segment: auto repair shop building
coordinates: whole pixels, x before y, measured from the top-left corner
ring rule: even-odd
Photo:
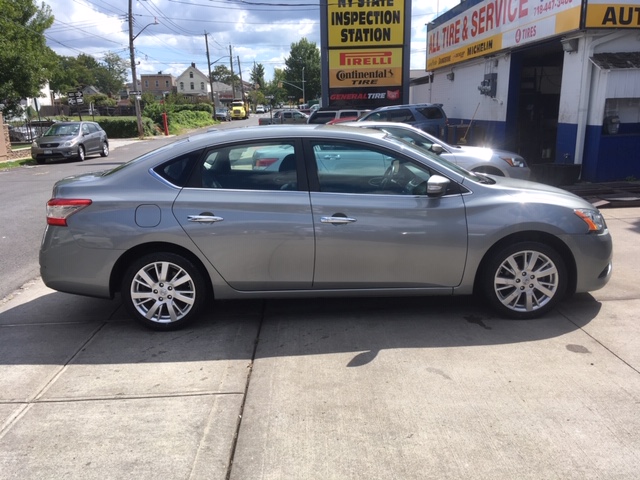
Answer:
[[[459,140],[456,125],[471,125],[470,141],[477,144],[485,143],[517,151],[533,165],[575,165],[583,180],[597,182],[640,178],[640,6],[637,0],[466,0],[427,25],[427,68],[429,81],[412,88],[412,101],[443,103],[450,122],[449,140]]]

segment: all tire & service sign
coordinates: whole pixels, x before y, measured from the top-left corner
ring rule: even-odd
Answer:
[[[408,103],[409,87],[408,83],[409,73],[411,0],[321,0],[321,23],[323,82],[323,99],[323,106],[359,106],[373,109],[381,106]]]

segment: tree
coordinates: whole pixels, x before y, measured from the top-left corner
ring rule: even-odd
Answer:
[[[0,103],[4,103],[4,112],[9,115],[17,114],[21,111],[20,104],[21,99],[39,97],[41,88],[45,85],[51,74],[56,56],[54,52],[46,46],[44,32],[52,25],[54,20],[50,7],[44,4],[39,7],[31,0],[0,0],[0,63]]]
[[[211,73],[212,80],[226,84],[230,86],[235,82],[235,83],[239,84],[239,77],[235,74],[232,76],[230,69],[224,65],[218,65],[214,67]]]
[[[270,101],[271,105],[277,105],[283,103],[288,103],[288,93],[284,86],[285,77],[284,70],[275,67],[272,81],[268,82],[265,87],[265,94],[274,97]]]
[[[116,54],[111,52],[106,54],[102,63],[89,55],[81,54],[76,57],[58,57],[58,66],[51,79],[50,86],[53,91],[62,94],[87,86],[93,86],[110,97],[117,95],[124,87],[128,67],[127,62]]]
[[[128,68],[127,60],[122,58],[115,53],[108,52],[105,56],[102,62],[96,73],[96,87],[103,93],[111,97],[118,95],[123,89],[126,81]]]
[[[299,42],[291,44],[290,56],[285,61],[285,81],[295,86],[284,84],[290,95],[296,98],[301,98],[303,93],[301,89],[304,88],[305,101],[314,98],[318,98],[321,94],[321,71],[320,52],[317,46],[314,42],[309,42],[306,38],[302,38]]]
[[[259,63],[260,64],[254,64],[250,77],[250,80],[253,84],[258,86],[259,89],[263,89],[265,86],[265,70],[263,65]]]

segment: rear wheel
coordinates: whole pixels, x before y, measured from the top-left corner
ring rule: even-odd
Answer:
[[[562,257],[552,248],[544,244],[536,242],[520,242],[496,252],[488,262],[481,278],[482,288],[487,299],[494,308],[503,315],[510,318],[523,319],[535,318],[543,315],[555,307],[565,294],[567,283],[567,271]]]
[[[100,153],[101,156],[103,157],[107,157],[109,154],[109,146],[107,142],[106,141],[102,143],[102,147]]]
[[[173,330],[185,326],[197,317],[205,304],[206,290],[206,283],[197,267],[190,261],[181,255],[165,252],[159,252],[146,255],[132,263],[124,275],[121,292],[125,307],[136,320],[143,325],[156,330]]]
[[[83,162],[85,159],[85,150],[83,146],[79,144],[78,148],[78,152],[77,157],[80,162]]]

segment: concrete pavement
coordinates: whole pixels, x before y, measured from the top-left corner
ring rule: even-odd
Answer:
[[[614,238],[615,262],[612,282],[601,291],[572,298],[543,320],[506,322],[470,298],[417,298],[218,302],[206,317],[189,329],[166,334],[144,330],[128,318],[117,301],[77,297],[48,290],[37,278],[0,305],[0,479],[393,479],[637,479],[640,468],[640,287],[637,281],[640,208],[603,209]]]

